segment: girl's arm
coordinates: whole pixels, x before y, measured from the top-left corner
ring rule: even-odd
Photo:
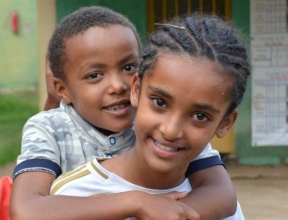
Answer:
[[[176,200],[187,195],[184,193],[172,193],[167,196],[157,196],[137,191],[133,191],[100,196],[89,197],[53,196],[49,196],[50,187],[55,178],[51,174],[44,172],[26,172],[17,176],[14,181],[12,191],[10,203],[10,210],[11,220],[46,220],[50,219],[57,220],[91,220],[99,219],[104,220],[121,220],[134,215],[139,220],[156,220],[163,219],[167,220],[174,219],[185,219],[195,220],[199,219],[198,214],[193,210],[184,204]]]
[[[222,219],[229,216],[233,215],[236,211],[237,204],[237,200],[233,184],[225,168],[221,165],[217,165],[196,172],[189,175],[188,177],[192,186],[193,191],[189,193],[188,196],[180,200],[182,202],[191,207],[199,213],[201,220],[210,220]]]

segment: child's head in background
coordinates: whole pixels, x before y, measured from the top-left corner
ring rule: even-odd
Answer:
[[[55,77],[54,84],[57,92],[65,103],[73,105],[74,109],[82,118],[107,135],[117,132],[124,131],[132,125],[135,114],[135,110],[130,103],[130,92],[132,76],[137,72],[140,60],[141,44],[137,31],[133,24],[124,16],[109,9],[104,7],[93,6],[81,8],[64,18],[57,26],[49,42],[48,55],[51,69]]]

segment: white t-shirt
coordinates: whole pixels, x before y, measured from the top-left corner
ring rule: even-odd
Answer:
[[[170,189],[161,190],[151,189],[139,186],[127,181],[124,179],[102,167],[98,162],[97,159],[92,160],[92,161],[85,164],[66,174],[61,175],[53,182],[50,193],[52,195],[64,195],[86,197],[97,195],[110,194],[129,191],[136,190],[145,192],[151,194],[161,194],[170,192],[174,191],[183,192],[190,192],[192,188],[188,179],[186,178],[184,182],[178,186]],[[227,220],[243,220],[244,218],[240,205],[237,202],[237,209],[236,213],[232,216],[224,219]]]

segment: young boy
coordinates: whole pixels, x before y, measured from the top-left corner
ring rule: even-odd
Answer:
[[[52,185],[51,194],[60,195],[87,196],[102,195],[137,190],[153,194],[158,193],[166,193],[170,191],[191,191],[191,187],[184,175],[191,160],[198,156],[215,134],[221,139],[229,132],[237,117],[238,113],[236,109],[241,101],[246,89],[247,79],[250,74],[250,70],[245,47],[231,26],[212,16],[201,16],[193,15],[182,19],[175,19],[165,24],[151,36],[151,43],[145,51],[139,69],[139,77],[135,75],[131,92],[131,104],[138,108],[135,123],[136,142],[134,148],[123,154],[108,160],[102,161],[95,159],[67,174],[60,176]],[[140,220],[142,215],[138,215],[133,212],[138,201],[133,200],[129,206],[132,211],[122,218],[133,217]],[[183,215],[176,218],[172,216],[164,219],[190,219],[194,217],[191,213],[183,211]],[[244,219],[240,206],[235,215],[227,219]],[[108,213],[100,219],[114,219],[113,213]],[[120,205],[117,209],[121,208],[125,209],[125,205]]]
[[[107,158],[127,152],[135,144],[135,135],[132,126],[135,114],[135,108],[130,105],[130,92],[132,76],[137,72],[140,58],[141,49],[139,37],[133,25],[125,17],[106,8],[100,7],[89,7],[80,9],[63,19],[56,29],[50,41],[49,48],[49,58],[51,69],[54,74],[54,85],[62,100],[60,108],[40,113],[28,120],[23,130],[22,152],[18,159],[18,164],[15,170],[11,201],[11,219],[80,219],[95,219],[103,213],[103,206],[112,207],[108,204],[112,201],[120,203],[131,194],[125,193],[103,198],[96,198],[54,197],[48,196],[51,185],[57,176],[97,157],[98,159]],[[235,210],[236,199],[231,180],[222,166],[214,166],[222,163],[209,144],[204,151],[192,163],[189,177],[195,190],[185,198],[185,202],[195,209],[203,218],[213,216],[216,212],[219,217],[233,214]],[[183,196],[183,194],[171,194],[167,198],[135,193],[144,201],[150,201],[142,204],[147,212],[142,213],[143,210],[136,210],[144,216],[150,214],[151,204],[165,205],[172,202],[171,198],[176,199]],[[202,205],[208,203],[212,205],[209,210]],[[160,214],[165,218],[165,213]],[[108,198],[110,202],[104,202]]]

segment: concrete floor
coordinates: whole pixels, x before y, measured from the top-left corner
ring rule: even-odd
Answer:
[[[277,167],[263,166],[259,167],[247,166],[240,166],[233,164],[227,163],[227,170],[231,177],[234,184],[238,199],[242,208],[246,220],[288,220],[288,166],[281,166]]]

